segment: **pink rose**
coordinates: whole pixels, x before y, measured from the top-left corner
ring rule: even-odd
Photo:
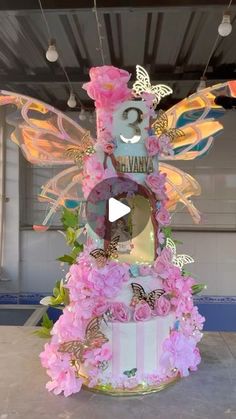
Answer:
[[[158,222],[163,226],[169,225],[171,220],[171,218],[169,213],[163,206],[158,212],[157,210],[155,217]]]
[[[111,308],[112,315],[114,319],[115,320],[122,322],[128,322],[130,319],[130,311],[128,307],[123,303],[119,302],[114,302],[111,307]]]
[[[130,74],[126,71],[117,68],[112,66],[104,66],[100,67],[95,67],[91,68],[89,73],[91,81],[83,85],[83,87],[87,92],[90,97],[95,100],[96,107],[99,108],[113,109],[116,105],[130,98],[131,96],[131,91],[128,87],[128,82],[130,78]]]
[[[146,142],[145,140],[145,145],[149,156],[153,156],[159,153],[160,151],[160,146],[159,141],[157,137],[153,135],[154,136],[147,137]]]
[[[134,313],[133,315],[133,319],[136,321],[144,321],[150,319],[151,317],[152,312],[150,306],[145,302],[139,302],[135,307]]]
[[[162,200],[166,199],[166,195],[165,190],[166,190],[165,186],[166,178],[166,174],[152,173],[148,175],[147,176],[145,180],[145,181],[149,188],[157,195],[158,199]]]
[[[167,316],[169,313],[171,308],[171,304],[169,300],[163,295],[164,296],[161,296],[156,300],[154,309],[154,313],[158,315],[159,316]]]
[[[165,155],[173,155],[174,153],[171,143],[171,141],[170,137],[164,134],[163,134],[158,138],[159,140],[160,148],[160,152]]]

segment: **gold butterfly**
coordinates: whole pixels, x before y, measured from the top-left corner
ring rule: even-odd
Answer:
[[[143,93],[148,93],[153,94],[155,98],[153,102],[154,105],[156,105],[160,102],[162,98],[173,93],[173,90],[168,86],[163,84],[159,84],[154,86],[151,85],[150,78],[147,72],[142,66],[138,65],[136,67],[136,79],[137,79],[133,85],[132,89],[134,97],[141,97]]]
[[[90,132],[88,130],[83,136],[80,143],[78,145],[74,146],[68,147],[65,152],[66,157],[68,157],[74,160],[76,164],[80,165],[79,166],[83,163],[83,159],[87,156],[91,155],[95,152],[93,143],[90,136]]]
[[[104,343],[108,342],[107,337],[101,332],[100,328],[101,318],[95,317],[88,324],[86,328],[85,337],[83,341],[78,340],[74,340],[62,343],[59,347],[59,352],[72,354],[74,360],[78,361],[80,363],[84,361],[84,355],[85,351],[89,349],[100,348]]]
[[[154,309],[155,303],[158,298],[165,293],[165,291],[161,289],[157,289],[152,291],[148,293],[146,293],[144,289],[140,284],[136,283],[131,283],[132,291],[133,289],[133,294],[132,303],[136,304],[137,303],[141,301],[146,301],[151,308],[152,309]]]
[[[106,263],[109,258],[117,258],[118,256],[117,249],[120,236],[115,236],[110,242],[106,250],[104,250],[100,248],[95,249],[89,253],[95,259],[98,266],[101,267],[105,266]]]
[[[171,139],[172,143],[176,138],[184,136],[184,132],[182,130],[175,128],[168,128],[168,118],[166,113],[162,110],[160,110],[159,113],[158,118],[153,122],[152,127],[154,130],[156,135],[158,136],[165,135]]]

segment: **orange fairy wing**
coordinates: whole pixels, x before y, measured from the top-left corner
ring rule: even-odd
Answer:
[[[9,105],[11,111],[7,118],[7,122],[14,127],[11,137],[12,141],[19,145],[26,159],[33,164],[46,165],[52,165],[73,164],[74,160],[73,154],[67,151],[74,149],[81,153],[86,156],[86,149],[93,146],[93,140],[88,132],[75,122],[57,109],[36,99],[22,95],[1,90],[0,93],[0,106]]]
[[[165,112],[168,123],[168,129],[177,129],[182,131],[184,135],[175,137],[172,142],[172,146],[174,150],[174,156],[161,156],[161,160],[191,160],[206,154],[212,144],[214,137],[220,133],[223,128],[222,124],[217,120],[224,115],[225,110],[220,106],[216,105],[214,101],[217,95],[225,95],[235,97],[236,95],[236,81],[231,81],[219,84],[218,84],[199,91],[188,97],[178,103]],[[157,121],[153,121],[153,126],[154,130]]]
[[[201,193],[201,188],[197,181],[191,176],[178,168],[169,165],[164,163],[160,163],[159,166],[160,173],[164,173],[167,175],[166,180],[166,191],[168,198],[166,206],[169,211],[174,211],[176,208],[178,202],[183,203],[187,208],[193,219],[195,223],[199,223],[201,219],[200,213],[189,198],[193,196],[199,196]]]

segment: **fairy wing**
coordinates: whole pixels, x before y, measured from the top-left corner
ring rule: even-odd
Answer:
[[[168,197],[168,200],[166,204],[166,208],[170,211],[174,211],[178,202],[182,202],[187,208],[193,219],[195,223],[200,223],[201,216],[199,212],[192,202],[190,198],[193,196],[197,196],[201,194],[201,188],[198,182],[191,176],[185,172],[180,169],[162,162],[159,165],[160,173],[166,173],[166,193]]]
[[[212,144],[214,137],[222,131],[223,127],[221,123],[217,120],[222,116],[223,116],[225,111],[222,107],[215,104],[215,97],[221,95],[236,97],[236,81],[231,81],[219,84],[207,88],[197,92],[181,101],[166,111],[166,115],[169,129],[180,129],[185,134],[179,138],[177,136],[173,141],[172,145],[174,150],[174,156],[161,156],[161,160],[187,160],[194,159],[201,156],[207,152]]]
[[[93,145],[93,140],[89,133],[78,124],[60,111],[42,101],[26,96],[2,90],[0,92],[0,106],[8,105],[11,111],[7,118],[7,122],[15,128],[11,134],[11,138],[21,149],[26,159],[33,164],[46,165],[52,165],[73,164],[75,158],[67,151],[74,149],[78,150],[83,154],[88,147]]]

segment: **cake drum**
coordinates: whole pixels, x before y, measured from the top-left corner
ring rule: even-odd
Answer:
[[[180,380],[179,374],[173,377],[166,380],[162,383],[155,385],[139,385],[133,388],[129,389],[128,388],[124,389],[119,388],[115,389],[108,385],[100,385],[93,387],[88,387],[87,382],[87,376],[79,374],[78,376],[84,380],[83,389],[91,392],[98,393],[110,396],[117,397],[128,397],[144,395],[159,392],[173,385]]]

